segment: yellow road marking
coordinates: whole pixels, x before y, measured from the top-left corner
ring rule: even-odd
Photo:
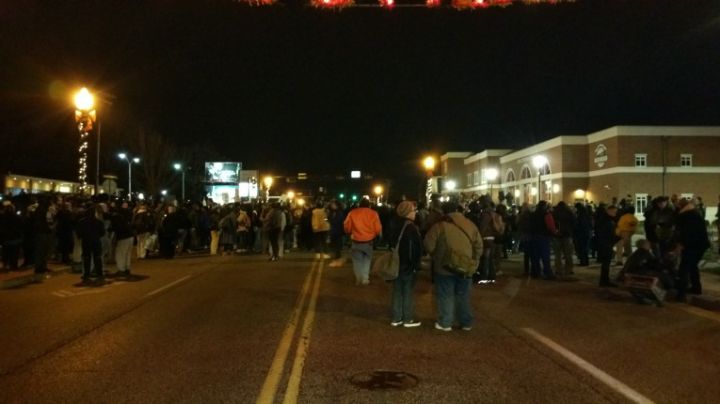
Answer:
[[[297,403],[302,375],[309,347],[315,314],[315,310],[319,292],[319,288],[322,275],[324,260],[320,262],[317,277],[316,275],[313,290],[301,333],[291,373],[289,377],[288,385],[283,402],[285,404],[292,404]]]
[[[288,353],[293,340],[294,335],[301,316],[303,307],[307,298],[313,276],[320,265],[319,261],[314,261],[310,271],[306,277],[299,297],[284,331],[262,388],[257,400],[256,404],[270,404],[274,402],[280,380],[283,374]]]

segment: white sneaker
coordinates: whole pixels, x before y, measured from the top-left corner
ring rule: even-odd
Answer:
[[[421,322],[413,320],[406,322],[402,325],[407,328],[417,327],[421,325]]]
[[[438,323],[436,322],[435,324],[435,328],[439,330],[447,332],[452,331],[452,328],[450,327],[443,327]]]
[[[467,331],[471,331],[472,329],[472,327],[470,326],[469,326],[462,327],[462,330]]]
[[[403,322],[401,321],[394,321],[389,324],[394,327],[399,327],[397,326],[403,325]]]

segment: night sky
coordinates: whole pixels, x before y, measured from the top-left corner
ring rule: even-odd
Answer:
[[[562,134],[584,134],[615,125],[720,125],[720,5],[718,1],[669,0],[583,1],[553,5],[516,6],[471,11],[424,8],[319,10],[293,2],[269,7],[252,7],[234,1],[31,1],[4,0],[0,4],[0,125],[2,170],[59,178],[75,179],[77,138],[68,93],[82,84],[110,95],[112,104],[99,107],[103,123],[103,172],[124,172],[114,155],[120,149],[132,151],[138,128],[167,137],[183,159],[242,161],[246,167],[282,173],[342,173],[357,168],[402,182],[420,174],[419,158],[427,152],[523,147]]]

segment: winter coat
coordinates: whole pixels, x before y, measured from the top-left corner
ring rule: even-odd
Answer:
[[[413,222],[406,219],[397,232],[402,231],[402,236],[396,243],[398,247],[399,265],[399,269],[400,273],[408,273],[417,272],[421,268],[420,264],[423,253],[423,248],[419,228]],[[398,234],[392,238],[396,239],[401,235]],[[403,232],[402,227],[405,226]]]
[[[686,249],[697,251],[706,251],[710,246],[709,239],[704,219],[696,209],[684,210],[677,216],[676,241]]]
[[[483,249],[482,237],[476,226],[468,219],[458,212],[454,212],[445,216],[445,219],[432,226],[426,235],[423,244],[427,252],[432,256],[433,262],[433,268],[436,273],[447,276],[455,274],[445,269],[445,266],[451,264],[450,258],[450,251],[461,252],[467,257],[471,258],[474,262],[474,268],[477,268]]]
[[[612,249],[615,244],[619,239],[615,232],[615,221],[603,210],[599,210],[597,213],[595,223],[595,237],[598,250],[605,249]]]
[[[327,214],[324,208],[317,208],[312,211],[312,228],[314,233],[321,232],[325,232],[330,230],[330,223],[329,225]]]
[[[622,215],[619,220],[617,225],[616,232],[619,236],[623,233],[629,233],[633,234],[636,232],[638,221],[634,214],[628,213]]]

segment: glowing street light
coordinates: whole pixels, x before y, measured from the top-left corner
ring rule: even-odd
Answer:
[[[445,184],[445,186],[446,190],[450,191],[454,191],[456,189],[457,185],[457,183],[453,180],[448,180]]]
[[[176,171],[180,171],[182,175],[182,182],[181,195],[183,203],[185,202],[185,170],[182,164],[178,163],[174,163],[173,166]]]
[[[266,199],[269,200],[270,194],[270,189],[273,183],[273,180],[272,176],[267,176],[263,178],[263,184],[265,185],[266,189]]]
[[[381,196],[383,195],[384,190],[382,185],[376,185],[373,189],[374,194],[376,195],[377,203],[379,204],[381,200]]]
[[[493,184],[497,179],[499,175],[499,171],[495,168],[488,168],[484,171],[485,179],[488,181],[489,185],[489,192],[491,200],[492,200],[493,194]]]
[[[287,193],[287,198],[291,200],[294,199],[295,195],[295,192],[291,190],[290,189]]]
[[[434,171],[436,163],[435,158],[431,156],[427,156],[423,161],[423,165],[425,169],[428,173],[428,176],[432,176],[432,172]]]
[[[137,157],[131,158],[125,153],[119,153],[118,156],[119,159],[124,160],[128,163],[128,199],[132,201],[132,164],[139,164],[141,159]]]
[[[84,87],[76,93],[74,97],[75,109],[75,119],[78,126],[78,130],[80,137],[80,144],[78,149],[79,159],[78,179],[80,183],[80,189],[83,193],[87,192],[87,178],[88,142],[89,132],[93,129],[93,124],[96,120],[96,112],[94,109],[94,98],[87,88]]]
[[[538,178],[537,195],[537,199],[539,203],[541,196],[541,179],[542,171],[548,163],[548,159],[542,155],[537,155],[532,158],[532,163],[534,167],[538,170]]]

